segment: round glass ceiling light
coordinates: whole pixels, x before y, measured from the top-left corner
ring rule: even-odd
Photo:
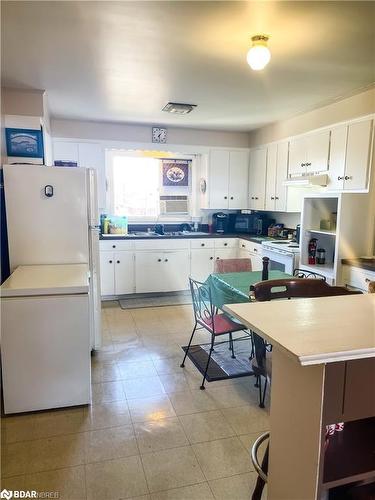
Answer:
[[[271,54],[267,44],[269,37],[265,35],[256,35],[251,38],[252,46],[249,50],[247,56],[247,61],[250,66],[253,70],[260,70],[264,69],[269,62],[271,58]]]

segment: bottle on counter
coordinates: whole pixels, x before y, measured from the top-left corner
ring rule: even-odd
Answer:
[[[316,263],[320,265],[324,265],[326,262],[326,253],[325,249],[321,248],[318,248],[316,252]]]

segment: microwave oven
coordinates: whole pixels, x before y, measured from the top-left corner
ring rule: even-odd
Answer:
[[[241,233],[261,235],[268,235],[268,229],[271,224],[275,223],[275,219],[271,219],[266,215],[255,213],[253,214],[237,214],[233,215],[231,229],[232,233]]]

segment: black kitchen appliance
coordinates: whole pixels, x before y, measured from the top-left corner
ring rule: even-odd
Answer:
[[[212,229],[213,233],[219,233],[223,234],[229,232],[229,215],[222,212],[217,212],[212,215]]]
[[[234,233],[242,233],[262,235],[267,235],[269,226],[275,223],[275,219],[271,219],[265,214],[254,213],[250,214],[234,214],[231,218],[231,226],[230,231]]]

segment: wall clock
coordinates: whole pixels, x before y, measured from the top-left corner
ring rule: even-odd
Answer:
[[[167,130],[166,128],[154,127],[152,129],[152,142],[155,143],[166,143],[167,137]]]

